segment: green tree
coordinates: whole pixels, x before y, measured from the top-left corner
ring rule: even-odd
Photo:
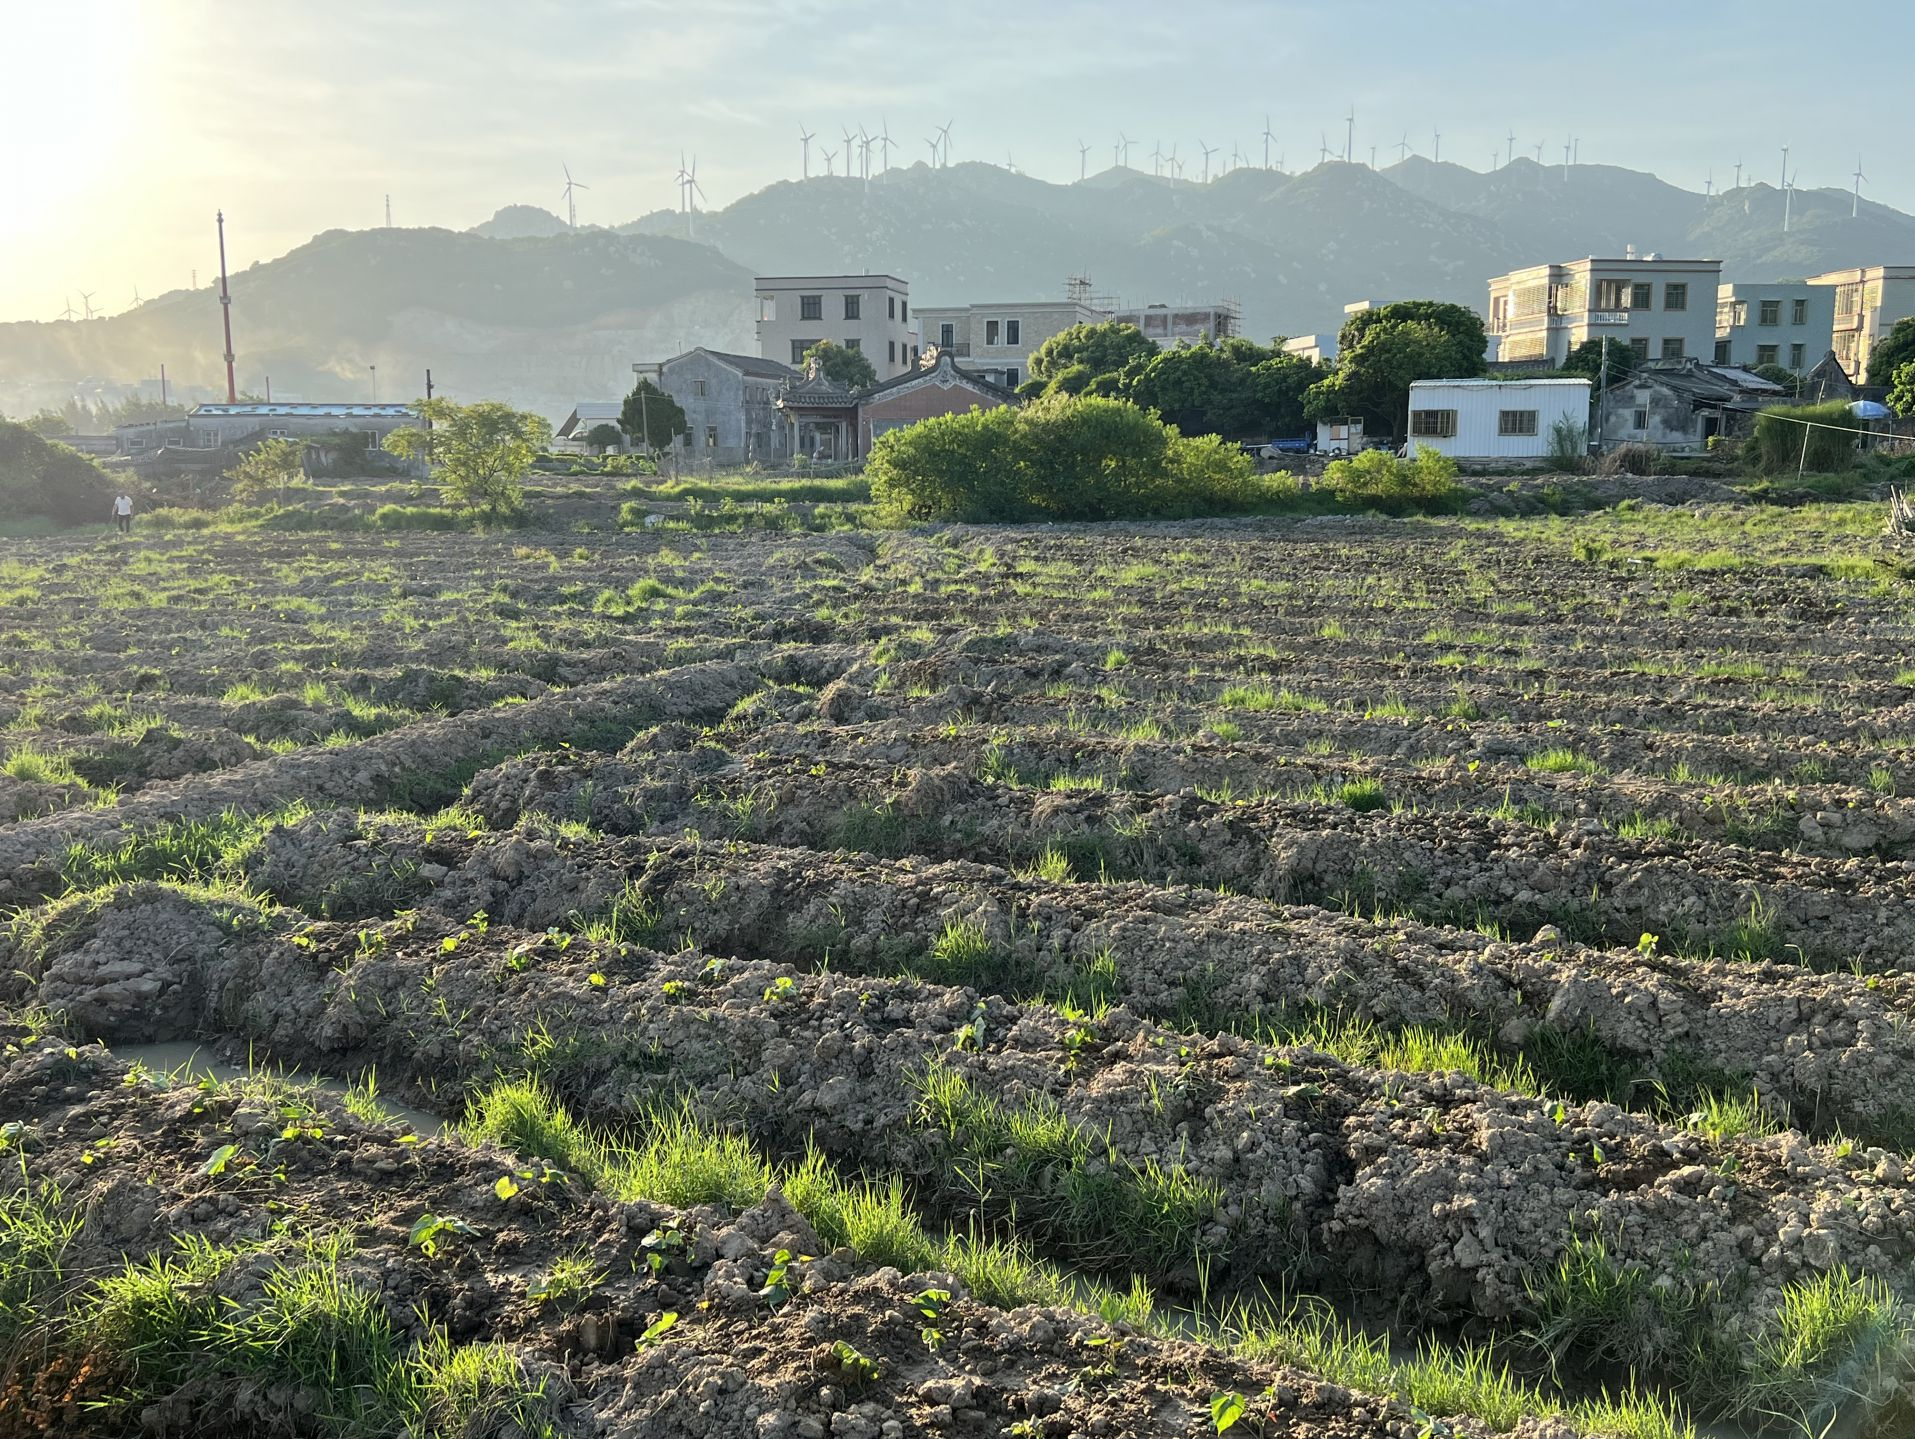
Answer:
[[[1254,466],[1234,447],[1214,438],[1188,439],[1147,412],[1120,400],[1057,394],[1020,409],[1004,408],[937,417],[880,435],[866,464],[875,501],[907,517],[972,520],[1091,520],[1117,517],[1208,513],[1242,506],[1257,493]]]
[[[1861,423],[1851,415],[1845,401],[1805,406],[1772,406],[1757,413],[1753,433],[1755,467],[1764,475],[1792,474],[1798,472],[1831,473],[1847,469],[1853,459]]]
[[[1157,346],[1133,325],[1117,322],[1073,325],[1041,343],[1029,356],[1030,380],[1072,394],[1079,393],[1097,376],[1118,374],[1134,361],[1145,361],[1157,354]]]
[[[1896,370],[1886,401],[1889,406],[1899,417],[1915,417],[1915,359],[1911,359]]]
[[[42,515],[68,526],[106,521],[117,483],[89,458],[64,445],[45,440],[24,424],[0,420],[0,516]]]
[[[266,499],[282,504],[289,488],[304,486],[303,443],[290,439],[268,439],[261,442],[227,472],[233,500],[242,504],[255,504]]]
[[[1361,416],[1369,433],[1406,433],[1410,383],[1420,379],[1455,378],[1455,343],[1451,337],[1433,325],[1419,320],[1368,329],[1358,349],[1344,352],[1331,376],[1312,385],[1304,400],[1307,415],[1318,420],[1350,416]],[[1477,374],[1482,370],[1481,356],[1477,356]]]
[[[871,362],[862,352],[829,340],[821,340],[804,352],[803,359],[806,365],[815,358],[820,361],[825,376],[834,382],[851,390],[860,390],[875,385],[877,377]]]
[[[1326,468],[1324,477],[1339,503],[1395,513],[1453,508],[1458,491],[1456,461],[1426,446],[1420,446],[1414,458],[1400,460],[1385,449],[1369,449],[1352,458],[1333,460]]]
[[[1604,343],[1603,338],[1595,337],[1583,341],[1568,351],[1561,368],[1567,374],[1588,376],[1599,389],[1603,383]],[[1611,383],[1633,372],[1635,352],[1625,343],[1611,338],[1608,344],[1607,379]]]
[[[1866,381],[1869,385],[1886,387],[1894,385],[1904,366],[1915,359],[1915,317],[1908,317],[1897,321],[1888,334],[1877,342],[1870,354]]]
[[[386,439],[386,449],[403,457],[425,459],[438,474],[449,500],[457,507],[484,511],[492,519],[516,515],[523,510],[523,481],[539,451],[550,443],[551,426],[541,417],[492,400],[464,406],[440,397],[415,404],[414,409],[431,427],[394,430]]]
[[[60,412],[48,409],[43,409],[23,422],[27,429],[44,439],[57,439],[74,433],[74,424],[68,416]]]
[[[678,438],[689,434],[690,427],[682,408],[674,398],[660,389],[650,379],[640,379],[623,403],[618,424],[629,441],[655,451],[670,448]]]
[[[1217,345],[1189,345],[1155,353],[1141,362],[1134,360],[1119,374],[1119,395],[1158,414],[1185,434],[1215,434],[1238,440],[1296,433],[1304,424],[1303,398],[1321,372],[1307,360],[1239,338],[1230,338]]]
[[[591,427],[585,437],[586,443],[602,454],[621,444],[625,435],[619,425],[607,422],[602,422]]]

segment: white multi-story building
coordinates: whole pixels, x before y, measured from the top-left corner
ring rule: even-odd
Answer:
[[[1570,351],[1585,340],[1607,336],[1632,350],[1638,360],[1712,357],[1716,338],[1715,301],[1720,284],[1720,261],[1627,256],[1617,259],[1591,258],[1519,269],[1490,280],[1489,334],[1497,340],[1499,361],[1560,365]]]
[[[1823,273],[1808,278],[1809,286],[1833,287],[1833,349],[1839,362],[1853,381],[1865,382],[1869,357],[1877,343],[1888,334],[1898,320],[1915,315],[1915,266],[1865,266]]]
[[[1771,364],[1802,374],[1821,361],[1831,348],[1833,328],[1833,291],[1828,287],[1799,282],[1756,284],[1736,282],[1718,286],[1714,364],[1749,369]]]
[[[916,369],[919,356],[918,328],[911,311],[908,282],[886,274],[760,277],[754,283],[759,306],[757,333],[761,357],[796,368],[802,366],[804,351],[824,339],[864,353],[881,382]]]
[[[919,309],[918,320],[924,345],[951,356],[960,369],[1005,387],[1014,388],[1030,378],[1029,355],[1046,340],[1076,325],[1101,323],[1107,316],[1079,299],[1055,300],[972,304],[967,306]]]

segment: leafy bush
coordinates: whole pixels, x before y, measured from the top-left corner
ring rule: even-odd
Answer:
[[[1453,508],[1458,495],[1456,461],[1428,447],[1420,447],[1414,459],[1398,459],[1386,449],[1369,449],[1352,458],[1332,461],[1323,475],[1339,503],[1392,513]]]
[[[376,528],[386,530],[453,530],[461,527],[463,520],[457,512],[449,508],[438,506],[385,504],[374,511],[373,522]]]
[[[64,445],[45,440],[24,425],[0,419],[0,514],[11,518],[39,514],[68,525],[107,521],[116,486],[111,478],[90,459]]]
[[[1022,409],[1004,408],[938,417],[880,436],[866,465],[874,501],[891,512],[909,518],[982,521],[1043,519],[1078,520],[1213,513],[1249,504],[1257,493],[1253,464],[1235,448],[1213,438],[1191,439],[1130,403],[1102,398],[1055,395]]]
[[[1803,471],[1830,473],[1846,469],[1855,457],[1857,432],[1862,428],[1843,401],[1811,406],[1778,406],[1763,410],[1756,418],[1752,448],[1757,472],[1770,475]]]

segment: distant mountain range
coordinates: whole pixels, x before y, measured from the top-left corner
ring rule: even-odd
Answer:
[[[384,397],[417,393],[427,365],[444,394],[500,397],[559,416],[578,398],[615,396],[629,387],[632,361],[661,358],[693,345],[752,348],[752,274],[883,270],[906,278],[919,305],[1061,297],[1066,276],[1088,275],[1096,292],[1134,303],[1238,299],[1250,336],[1335,331],[1348,301],[1431,297],[1484,306],[1488,277],[1520,265],[1636,250],[1723,261],[1725,279],[1775,281],[1857,263],[1915,263],[1915,217],[1839,192],[1795,191],[1785,234],[1782,192],[1760,183],[1705,198],[1628,168],[1542,165],[1521,158],[1489,174],[1415,157],[1382,170],[1331,161],[1299,175],[1242,167],[1203,185],[1119,168],[1062,186],[976,162],[934,169],[921,162],[870,180],[828,176],[775,184],[710,213],[655,212],[614,230],[568,227],[539,207],[512,204],[472,230],[329,231],[287,255],[232,277],[241,386],[324,399],[368,393],[375,363]],[[164,296],[108,320],[0,325],[0,406],[19,410],[19,395],[95,376],[136,382],[166,363],[176,383],[221,384],[218,294],[212,287]]]

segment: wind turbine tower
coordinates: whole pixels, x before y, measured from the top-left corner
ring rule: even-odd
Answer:
[[[1078,146],[1080,153],[1080,182],[1087,178],[1087,157],[1091,147],[1080,139]]]
[[[811,141],[815,136],[815,132],[808,132],[801,122],[800,131],[800,138],[802,150],[802,178],[809,179],[809,146]]]
[[[951,162],[951,130],[955,120],[947,120],[946,124],[938,130],[943,167],[948,167]]]
[[[1211,156],[1216,152],[1217,147],[1208,146],[1201,138],[1198,142],[1203,159],[1202,170],[1202,182],[1207,184],[1209,180],[1209,169]]]
[[[1270,168],[1270,147],[1275,137],[1270,127],[1270,116],[1266,113],[1265,122],[1261,136],[1264,150],[1264,167],[1267,172]]]
[[[1515,144],[1517,138],[1512,130],[1507,136],[1506,163],[1512,163],[1515,157]]]
[[[84,318],[90,320],[96,317],[90,302],[93,295],[99,292],[80,292],[84,310]]]
[[[1787,189],[1789,178],[1788,159],[1791,147],[1788,143],[1781,146],[1782,164],[1782,176],[1781,183],[1783,188]]]
[[[1396,147],[1399,151],[1399,164],[1404,162],[1410,147],[1407,138],[1407,132],[1404,132],[1403,136]]]
[[[1860,186],[1866,179],[1861,167],[1861,158],[1858,154],[1857,166],[1853,176],[1854,186],[1852,205],[1852,218],[1859,218],[1859,192]]]
[[[1440,131],[1433,131],[1433,153],[1432,158],[1434,163],[1440,164],[1440,144],[1441,138]]]
[[[562,165],[566,179],[562,194],[567,206],[568,228],[576,230],[576,216],[575,191],[590,188],[584,184],[574,181],[569,172],[569,165]]]
[[[1354,160],[1354,104],[1352,103],[1346,119],[1346,145],[1343,159],[1348,163]]]

